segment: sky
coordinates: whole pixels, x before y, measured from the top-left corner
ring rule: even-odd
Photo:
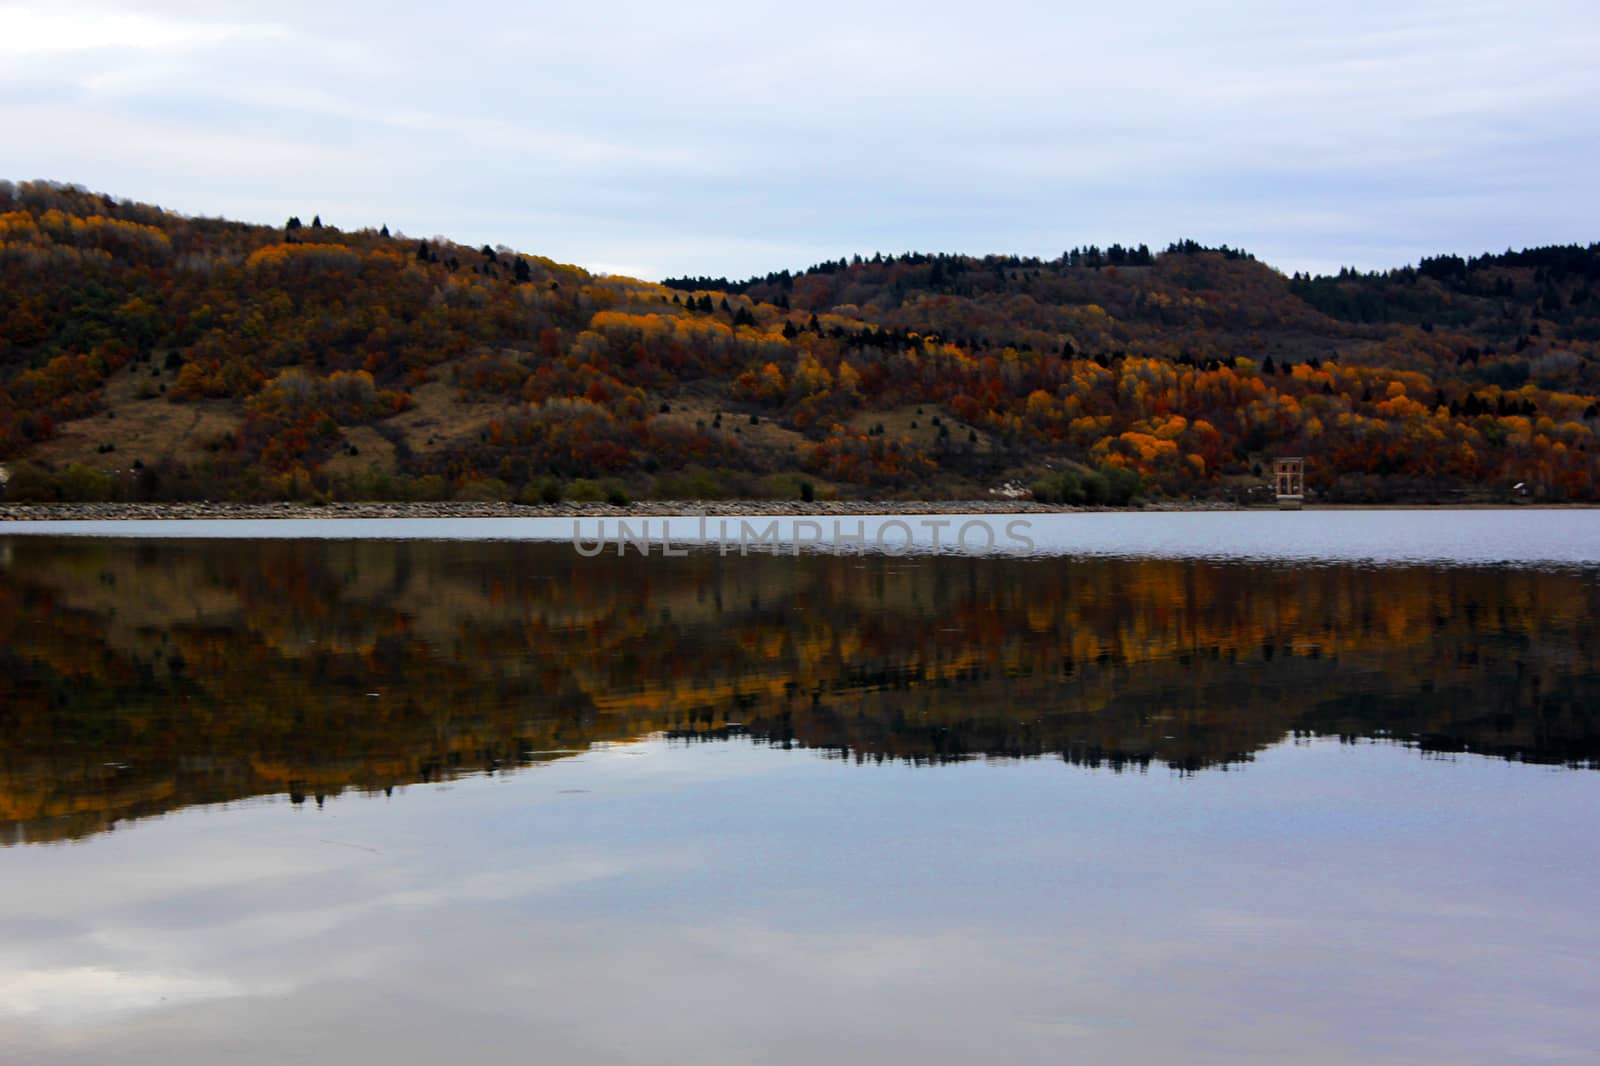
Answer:
[[[1193,240],[1244,247],[1283,271],[1392,268],[1429,254],[1600,240],[1596,171],[1600,152],[1600,8],[1591,1],[1281,3],[1118,2],[727,3],[305,2],[0,2],[0,178],[61,180],[185,213],[281,224],[291,213],[348,228],[383,225],[413,236],[505,245],[598,270],[650,278],[683,274],[740,277],[851,255],[912,250],[1057,256],[1073,245]]]

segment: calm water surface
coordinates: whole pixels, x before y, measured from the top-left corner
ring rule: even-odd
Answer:
[[[1061,515],[787,518],[646,517],[640,518],[314,519],[232,520],[46,521],[0,523],[0,534],[201,539],[425,539],[581,542],[613,553],[618,542],[641,535],[656,553],[662,544],[709,542],[734,552],[743,543],[758,551],[767,532],[778,542],[857,552],[856,537],[870,550],[915,554],[943,549],[945,553],[1186,558],[1288,559],[1305,561],[1440,562],[1449,564],[1600,565],[1600,510],[1522,508],[1505,510],[1421,510],[1262,512],[1089,512]],[[957,538],[966,523],[977,523],[958,547]],[[630,539],[623,551],[638,550]]]
[[[555,1062],[1166,1062],[1427,1063],[1590,1062],[1600,1038],[1600,852],[1600,511],[1035,517],[1030,554],[578,556],[569,526],[368,524],[304,534],[287,523],[195,524],[112,538],[0,525],[0,1063]]]

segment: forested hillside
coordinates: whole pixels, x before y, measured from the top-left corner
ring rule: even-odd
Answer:
[[[1244,498],[1274,455],[1306,455],[1310,488],[1329,500],[1506,498],[1519,482],[1534,499],[1595,500],[1600,482],[1600,245],[1544,248],[1464,259],[1446,254],[1390,273],[1287,277],[1238,250],[1179,242],[1154,254],[1146,246],[1074,249],[1054,260],[914,254],[838,261],[743,281],[604,277],[516,251],[293,218],[279,228],[184,216],[63,185],[0,183],[0,450],[10,499],[476,499],[979,496],[1008,483],[1066,502],[1114,502],[1127,496]]]

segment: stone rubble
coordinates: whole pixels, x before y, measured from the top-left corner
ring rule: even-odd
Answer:
[[[643,501],[627,505],[596,503],[520,504],[505,502],[338,502],[321,505],[293,502],[257,503],[209,502],[26,503],[0,504],[0,521],[71,521],[330,518],[347,519],[625,517],[698,515],[740,517],[780,516],[813,517],[889,515],[996,514],[1088,512],[1120,509],[1055,505],[1019,500],[869,501],[787,501],[733,500],[725,501]],[[1121,510],[1177,511],[1242,509],[1229,503],[1200,501],[1184,503],[1155,503]]]

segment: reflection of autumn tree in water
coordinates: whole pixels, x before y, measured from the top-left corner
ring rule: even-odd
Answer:
[[[1411,739],[1428,748],[1585,765],[1600,759],[1600,639],[1595,582],[1567,574],[1469,569],[1296,568],[1184,561],[904,559],[847,556],[583,560],[565,546],[443,543],[218,542],[203,545],[16,541],[0,588],[0,817],[14,838],[43,839],[96,832],[119,818],[264,793],[318,796],[348,787],[379,788],[537,761],[596,742],[658,733],[713,738],[734,733],[857,756],[932,762],[975,755],[1061,755],[1077,763],[1198,769],[1244,759],[1291,733]]]

